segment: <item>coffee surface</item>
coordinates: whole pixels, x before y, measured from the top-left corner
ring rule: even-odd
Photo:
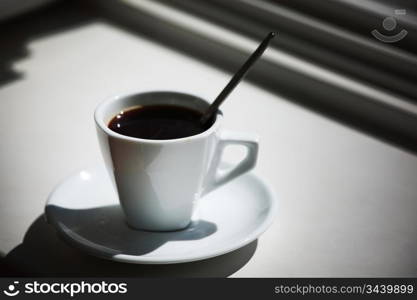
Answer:
[[[195,110],[183,107],[171,105],[152,105],[129,109],[118,114],[109,122],[108,127],[112,130],[120,134],[132,137],[140,138],[144,139],[161,140],[181,138],[196,135],[208,129],[213,123],[213,121],[207,122],[207,126],[203,126],[200,121],[202,114]]]

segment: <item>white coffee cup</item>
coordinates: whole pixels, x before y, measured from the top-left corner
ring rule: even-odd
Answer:
[[[127,222],[132,228],[156,231],[167,231],[183,229],[188,226],[199,198],[231,180],[253,168],[256,163],[258,148],[257,138],[250,134],[233,133],[222,130],[222,112],[218,113],[212,126],[202,133],[188,137],[166,140],[157,140],[143,139],[122,135],[108,128],[109,121],[120,112],[128,110],[133,107],[151,105],[175,105],[194,109],[203,112],[210,104],[198,97],[183,93],[175,92],[156,91],[116,97],[103,102],[97,107],[94,116],[97,127],[98,137],[105,163],[111,178],[117,190],[121,206],[125,214]],[[223,151],[228,145],[240,145],[247,148],[247,155],[242,161],[224,174],[219,169]]]

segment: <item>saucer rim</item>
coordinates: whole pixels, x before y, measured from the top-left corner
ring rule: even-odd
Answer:
[[[58,234],[66,241],[74,247],[91,255],[97,257],[112,261],[135,264],[171,264],[186,263],[208,259],[226,254],[241,248],[251,243],[261,236],[273,223],[278,210],[277,198],[274,191],[270,188],[270,184],[261,176],[251,171],[243,175],[249,177],[253,180],[257,181],[260,186],[264,189],[269,203],[267,215],[258,227],[243,239],[237,241],[233,243],[228,247],[221,247],[216,251],[212,251],[209,253],[192,255],[182,258],[175,258],[163,257],[159,258],[142,256],[140,255],[118,254],[110,257],[103,254],[96,246],[92,246],[77,239],[73,238],[59,225],[53,216],[49,215],[47,208],[60,186],[66,183],[67,181],[85,171],[94,173],[101,170],[105,171],[104,166],[97,165],[84,168],[72,173],[57,184],[50,193],[45,204],[44,211],[45,218],[48,224],[52,225]]]

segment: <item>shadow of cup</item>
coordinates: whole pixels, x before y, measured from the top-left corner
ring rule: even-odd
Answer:
[[[136,256],[145,255],[157,249],[170,241],[189,241],[202,239],[216,232],[217,228],[216,224],[202,219],[192,223],[185,230],[160,232],[136,230],[130,227],[126,224],[125,217],[120,205],[111,205],[85,209],[76,209],[68,208],[52,205],[46,205],[46,216],[52,216],[50,220],[46,218],[51,224],[58,223],[53,226],[60,230],[64,231],[63,238],[68,240],[70,244],[74,241],[78,241],[75,246],[81,247],[87,252],[107,259],[111,259],[119,254]]]
[[[237,250],[217,257],[195,262],[175,264],[151,265],[121,263],[91,256],[69,245],[59,238],[52,226],[47,223],[45,216],[41,215],[35,220],[26,233],[23,242],[7,254],[3,262],[10,271],[6,276],[46,276],[50,277],[69,276],[81,276],[142,277],[226,277],[236,272],[250,260],[257,248],[257,240]],[[158,244],[154,244],[134,251],[149,251]],[[162,237],[160,243],[165,242]],[[205,233],[199,232],[197,236]]]

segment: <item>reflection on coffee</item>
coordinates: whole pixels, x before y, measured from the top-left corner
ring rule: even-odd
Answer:
[[[132,137],[140,138],[144,139],[161,140],[181,138],[196,135],[208,129],[213,124],[214,120],[208,121],[204,127],[200,121],[202,114],[196,110],[179,106],[169,105],[152,105],[148,106],[138,107],[122,111],[118,114],[109,122],[108,127],[112,130],[120,134]]]

